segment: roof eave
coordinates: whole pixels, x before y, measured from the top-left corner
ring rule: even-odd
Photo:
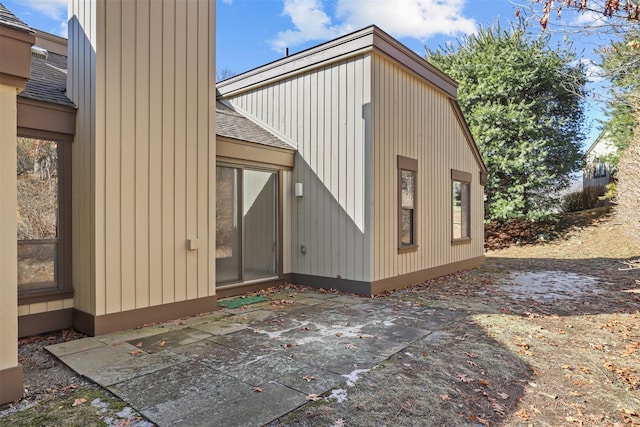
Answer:
[[[217,83],[217,94],[222,97],[234,95],[316,68],[329,65],[334,62],[365,53],[375,51],[390,57],[402,65],[406,67],[452,98],[457,98],[457,83],[435,67],[378,27],[373,25],[303,51],[278,60]]]

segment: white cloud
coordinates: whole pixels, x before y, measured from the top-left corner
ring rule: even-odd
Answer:
[[[279,32],[270,43],[275,50],[281,51],[286,47],[293,47],[309,41],[330,39],[357,29],[374,24],[396,37],[412,37],[423,41],[437,34],[451,35],[474,33],[477,27],[475,20],[465,17],[462,11],[466,0],[398,0],[394,1],[384,0],[337,0],[334,19],[329,16],[321,0],[284,0],[284,14],[290,17],[295,29]]]
[[[66,19],[62,21],[60,21],[60,27],[58,33],[59,36],[66,38],[68,37],[68,22]]]
[[[318,40],[334,38],[343,32],[339,27],[331,26],[331,18],[324,12],[322,4],[320,0],[284,0],[284,8],[283,15],[288,15],[291,19],[295,29],[291,30],[282,31],[278,33],[275,39],[270,42],[274,50],[278,51],[282,51],[287,47],[293,47],[312,40]]]
[[[590,82],[599,82],[604,80],[605,72],[603,68],[596,64],[590,59],[584,58],[579,61],[585,66],[586,76]]]
[[[39,12],[52,19],[58,20],[63,18],[66,22],[67,12],[67,0],[22,0],[23,5]]]
[[[576,16],[572,23],[575,25],[586,26],[594,25],[602,23],[603,18],[602,14],[597,12],[591,11],[584,11],[580,12],[577,12]]]
[[[453,35],[461,33],[468,34],[475,32],[476,28],[475,20],[462,16],[462,11],[466,0],[398,0],[394,1],[384,0],[339,0],[337,11],[337,16],[343,19],[356,29],[374,24],[397,37],[411,37],[424,40],[436,34]]]

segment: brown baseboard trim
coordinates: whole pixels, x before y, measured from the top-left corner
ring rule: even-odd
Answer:
[[[221,287],[216,288],[216,294],[219,299],[231,297],[245,294],[249,292],[254,292],[262,290],[271,287],[278,286],[290,280],[286,277],[283,276],[276,279],[267,280],[248,284],[241,284],[237,286],[227,287],[229,288]]]
[[[293,273],[291,275],[291,280],[294,284],[326,289],[335,289],[342,292],[348,292],[367,296],[371,295],[371,282],[335,278]]]
[[[19,338],[70,328],[72,327],[72,317],[73,310],[69,308],[70,309],[66,309],[21,316],[18,317],[18,336]]]
[[[134,328],[144,324],[154,323],[174,320],[180,318],[217,310],[217,295],[196,299],[166,304],[104,315],[97,316],[75,309],[73,311],[73,328],[90,336],[101,335],[117,331]]]
[[[408,287],[425,281],[431,279],[464,270],[476,268],[484,264],[485,260],[485,255],[478,257],[469,259],[431,268],[402,275],[376,281],[371,284],[372,295],[375,295],[385,291],[389,291]]]
[[[20,399],[23,397],[23,368],[20,364],[13,367],[0,370],[0,405]],[[17,346],[17,343],[13,344]]]

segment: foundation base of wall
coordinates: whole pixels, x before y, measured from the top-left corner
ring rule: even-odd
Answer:
[[[22,316],[18,316],[18,338],[29,336],[55,331],[72,327],[72,309],[63,309],[54,311]]]
[[[393,277],[376,281],[371,284],[371,294],[373,295],[388,291],[405,288],[417,284],[421,283],[427,280],[464,270],[467,270],[479,267],[485,263],[485,255],[478,257],[469,259],[427,269]]]
[[[342,279],[293,273],[290,276],[291,281],[297,285],[304,285],[316,288],[333,289],[343,292],[349,292],[361,295],[370,296],[378,294],[386,291],[405,288],[425,281],[433,278],[442,276],[463,270],[476,268],[485,263],[485,256],[478,257],[410,273],[376,281],[371,282]]]
[[[74,309],[73,314],[73,328],[90,336],[101,335],[117,331],[134,328],[144,324],[148,324],[173,320],[185,317],[217,310],[217,296],[211,296],[202,298],[138,309],[98,316],[93,315],[80,310]]]
[[[17,366],[0,370],[0,405],[20,399],[23,397],[23,367],[20,365]]]
[[[290,276],[293,283],[297,285],[308,286],[319,289],[334,289],[343,292],[347,292],[369,296],[371,295],[371,282],[351,280],[347,279],[341,279],[330,277],[318,276],[294,273],[293,272]]]
[[[217,287],[216,292],[219,299],[246,294],[249,292],[254,292],[280,285],[287,282],[291,281],[287,275],[274,279],[268,279],[263,281],[251,283]]]

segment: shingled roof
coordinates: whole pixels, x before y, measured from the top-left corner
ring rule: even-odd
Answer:
[[[238,140],[250,142],[294,151],[295,149],[291,146],[239,113],[231,107],[217,100],[216,107],[216,134],[220,136],[226,137]]]
[[[0,4],[0,24],[3,25],[20,30],[28,32],[33,32],[33,30],[25,23],[18,18],[1,3]]]
[[[67,106],[74,107],[74,103],[65,95],[66,90],[67,70],[67,57],[48,51],[46,59],[40,56],[32,55],[31,64],[31,79],[27,81],[25,90],[20,93],[19,96],[25,98]]]

